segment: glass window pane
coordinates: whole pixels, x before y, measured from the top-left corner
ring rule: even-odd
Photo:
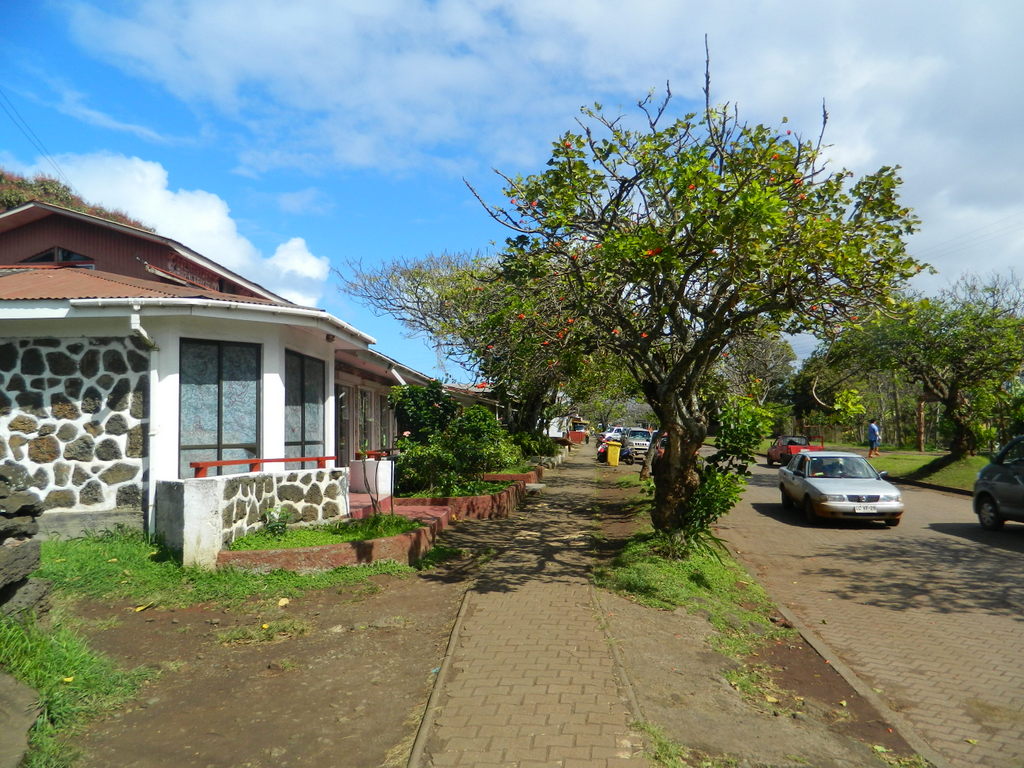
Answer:
[[[349,437],[351,425],[351,391],[349,387],[340,386],[336,388],[337,394],[337,408],[336,465],[341,466],[347,466],[351,459],[351,446]]]
[[[325,369],[323,361],[307,357],[304,361],[304,393],[303,391],[305,426],[304,441],[308,442],[312,441],[322,446],[324,434],[323,428],[324,414],[324,373]],[[324,455],[312,453],[307,455]]]
[[[359,390],[359,420],[358,449],[371,449],[375,447],[370,444],[371,436],[372,406],[369,392],[365,390]]]
[[[194,471],[189,465],[190,462],[203,461],[213,461],[217,460],[217,450],[212,448],[210,449],[199,449],[181,450],[179,458],[179,478],[184,479],[195,477]],[[212,476],[217,474],[217,468],[209,468],[207,472],[207,476]]]
[[[250,345],[231,345],[225,344],[223,348],[223,373],[222,398],[223,418],[222,439],[224,444],[256,443],[258,434],[259,379],[260,371],[260,351],[258,346]]]
[[[182,341],[180,349],[180,445],[217,444],[218,395],[218,367],[219,345],[215,343]]]
[[[285,383],[285,438],[286,442],[302,441],[302,357],[296,353],[286,352]]]
[[[248,448],[227,448],[222,451],[222,459],[227,460],[248,459],[257,457],[257,452],[253,446]],[[250,467],[246,464],[224,466],[221,469],[221,474],[235,474],[248,472]],[[264,465],[264,468],[268,467],[272,467],[275,465]]]
[[[380,447],[387,447],[392,444],[390,412],[388,408],[387,396],[381,395],[378,399],[380,442]]]

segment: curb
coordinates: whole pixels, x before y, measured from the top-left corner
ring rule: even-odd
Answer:
[[[451,632],[441,664],[435,677],[433,685],[424,710],[408,760],[406,764],[407,768],[421,768],[421,763],[426,744],[435,721],[435,713],[438,708],[438,701],[447,679],[450,670],[451,660],[459,640],[463,621],[468,609],[469,596],[473,589],[471,585],[464,594]]]
[[[934,484],[925,482],[890,476],[886,479],[896,483],[916,487],[970,497],[973,496],[973,492],[967,490]]]
[[[588,584],[592,604],[596,611],[598,625],[601,629],[612,655],[615,671],[625,692],[635,719],[644,723],[645,718],[635,689],[627,673],[626,667],[619,649],[617,639],[609,632],[608,624],[603,618],[603,607],[599,598],[599,593],[593,583]]]
[[[798,618],[785,606],[773,600],[773,605],[815,651],[832,666],[856,692],[874,706],[878,712],[888,719],[912,749],[931,764],[932,768],[954,768],[951,764],[934,750],[917,732],[915,728],[905,716],[895,710],[851,669],[839,657],[831,647]],[[727,547],[731,556],[739,563],[743,562],[731,547]],[[749,576],[750,571],[744,567]]]

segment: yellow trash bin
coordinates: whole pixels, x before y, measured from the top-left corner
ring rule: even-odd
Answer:
[[[620,450],[622,443],[615,441],[607,441],[607,462],[609,466],[618,466],[619,462]]]

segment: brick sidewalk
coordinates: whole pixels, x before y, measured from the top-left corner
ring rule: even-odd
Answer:
[[[414,749],[411,765],[420,768],[451,766],[602,768],[649,765],[642,755],[642,739],[628,725],[637,717],[630,710],[628,692],[593,604],[589,582],[590,521],[584,511],[595,502],[594,466],[584,451],[545,478],[548,496],[508,520],[473,524],[492,527],[495,542],[511,547],[486,567],[485,574],[467,595],[423,728],[421,752]]]

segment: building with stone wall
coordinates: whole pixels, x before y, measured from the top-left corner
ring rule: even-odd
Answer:
[[[0,463],[40,496],[40,531],[66,534],[126,522],[152,529],[156,482],[192,477],[192,462],[329,456],[328,466],[346,466],[359,448],[380,449],[394,444],[394,423],[386,398],[391,385],[428,382],[429,378],[371,349],[373,338],[323,310],[297,306],[164,237],[53,206],[31,204],[0,214]],[[244,464],[211,468],[210,475],[250,471]],[[300,469],[303,465],[293,462],[272,465],[278,470]],[[133,273],[142,265],[145,277]]]

